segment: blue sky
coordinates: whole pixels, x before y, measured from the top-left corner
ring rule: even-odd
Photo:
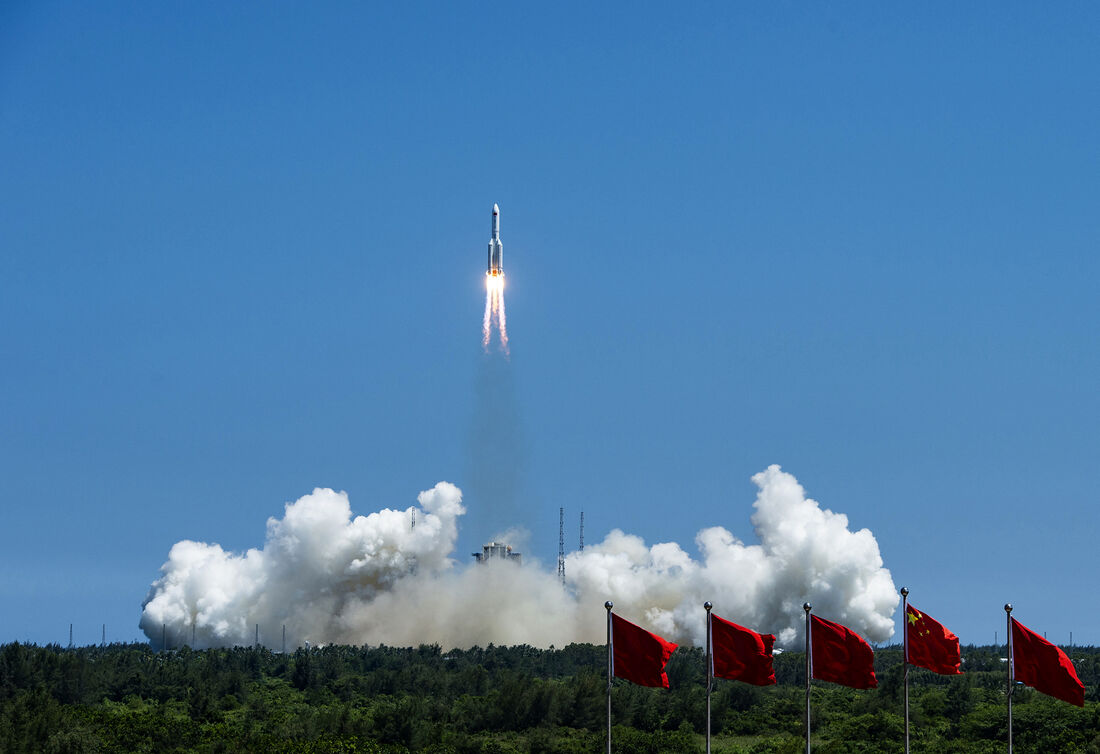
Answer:
[[[190,537],[238,550],[262,544],[265,519],[319,485],[348,491],[356,513],[414,504],[416,493],[446,479],[465,489],[470,510],[458,557],[510,522],[532,530],[527,552],[554,567],[559,505],[566,507],[571,546],[582,507],[590,543],[613,528],[690,546],[698,529],[718,524],[751,541],[752,474],[778,462],[824,505],[873,530],[896,584],[968,643],[1004,639],[1003,602],[1015,602],[1017,619],[1059,641],[1100,644],[1100,609],[1090,595],[1098,565],[1098,514],[1100,157],[1096,4],[948,3],[888,8],[869,4],[430,4],[90,4],[12,2],[0,6],[0,503],[0,640],[65,641],[72,621],[78,642],[137,638],[140,603],[173,542]],[[516,496],[502,525],[477,500],[478,414],[487,400],[508,410],[514,437],[507,453]],[[480,351],[484,258],[492,203],[501,206],[512,361]]]

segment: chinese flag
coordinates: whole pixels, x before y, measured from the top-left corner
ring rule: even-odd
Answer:
[[[612,641],[613,675],[643,686],[668,688],[669,684],[667,676],[664,671],[667,661],[678,645],[670,642],[637,626],[612,613]]]
[[[908,651],[906,661],[911,664],[919,666],[940,674],[961,674],[960,667],[961,661],[960,646],[958,637],[939,623],[919,611],[911,605],[907,605],[905,626]]]
[[[712,671],[715,677],[741,681],[760,686],[775,684],[772,649],[776,636],[769,634],[763,635],[711,614]]]
[[[1011,619],[1013,648],[1012,657],[1014,678],[1044,693],[1080,707],[1084,707],[1084,686],[1078,677],[1071,661],[1060,648],[1026,628],[1016,620]]]
[[[812,677],[859,689],[873,688],[878,686],[873,667],[873,650],[859,635],[842,625],[811,615],[811,639]]]

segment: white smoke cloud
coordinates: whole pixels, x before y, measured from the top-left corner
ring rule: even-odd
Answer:
[[[805,624],[803,602],[812,602],[816,614],[846,625],[874,642],[888,639],[893,633],[893,615],[900,598],[884,565],[875,538],[869,530],[849,531],[847,516],[823,509],[806,495],[795,477],[774,465],[751,478],[759,489],[752,520],[760,545],[745,545],[723,527],[704,528],[695,538],[703,560],[695,561],[677,543],[660,543],[648,548],[640,538],[615,530],[602,543],[570,557],[566,569],[582,602],[591,602],[603,595],[612,595],[618,612],[635,614],[640,622],[671,639],[702,645],[705,639],[702,603],[710,599],[717,614],[761,632],[775,633],[781,646],[795,644]]]
[[[802,602],[813,601],[816,614],[841,622],[877,642],[893,635],[892,614],[899,600],[870,530],[849,531],[846,516],[825,510],[806,496],[795,478],[774,465],[752,478],[760,488],[752,521],[761,544],[745,545],[721,526],[702,530],[695,539],[702,557],[696,561],[676,543],[645,544],[640,538],[614,529],[603,542],[567,556],[567,588],[538,564],[497,562],[459,567],[452,558],[461,514],[465,513],[459,488],[444,481],[419,495],[419,506],[352,517],[347,495],[322,488],[286,506],[283,519],[268,519],[265,547],[234,555],[215,545],[182,540],[173,547],[144,604],[140,627],[156,643],[164,626],[170,645],[218,646],[251,643],[258,623],[261,643],[278,648],[285,624],[288,646],[328,643],[412,645],[435,642],[447,647],[499,644],[563,645],[574,641],[603,642],[605,619],[602,603],[611,598],[619,613],[677,642],[702,644],[704,635],[702,603],[711,599],[716,613],[758,630],[776,633],[782,645],[796,642],[804,619]]]
[[[275,647],[281,643],[281,625],[287,626],[289,645],[349,640],[344,615],[348,608],[388,592],[410,577],[432,580],[455,565],[449,557],[457,537],[457,518],[465,512],[458,487],[443,481],[418,496],[419,507],[399,511],[387,509],[352,519],[347,494],[322,488],[286,506],[283,519],[269,518],[265,548],[238,555],[225,552],[220,546],[184,540],[174,545],[144,604],[140,626],[149,638],[160,641],[162,626],[170,630],[169,643],[189,643],[194,629],[194,646],[245,645],[254,641],[254,625],[261,625],[261,641]],[[356,636],[356,644],[368,640]]]

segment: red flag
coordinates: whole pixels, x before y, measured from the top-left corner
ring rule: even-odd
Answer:
[[[669,684],[664,669],[669,658],[678,645],[670,642],[637,626],[612,613],[612,639],[613,675],[643,686],[661,687],[668,688]]]
[[[715,677],[741,681],[760,686],[775,684],[772,649],[776,636],[769,634],[763,635],[711,614],[712,671]]]
[[[945,675],[960,674],[961,655],[958,637],[939,623],[919,611],[910,604],[906,610],[906,620],[907,662]]]
[[[878,686],[873,667],[873,652],[870,646],[858,635],[846,627],[811,615],[811,657],[812,677],[859,689],[873,688]]]
[[[1044,693],[1080,707],[1084,706],[1084,686],[1078,677],[1071,661],[1062,650],[1039,635],[1029,630],[1017,621],[1011,619],[1013,644],[1012,657],[1014,678]]]

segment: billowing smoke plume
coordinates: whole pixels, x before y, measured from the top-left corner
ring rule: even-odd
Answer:
[[[613,599],[617,612],[676,641],[701,644],[704,636],[702,602],[712,600],[716,613],[759,630],[776,633],[782,645],[795,643],[804,619],[801,603],[811,600],[818,615],[844,623],[875,642],[889,638],[898,597],[870,530],[848,531],[846,516],[825,510],[806,496],[795,478],[774,465],[752,479],[760,487],[752,520],[760,544],[744,545],[721,526],[703,530],[695,538],[703,559],[695,560],[675,542],[647,546],[640,538],[614,530],[603,542],[567,556],[568,587],[537,565],[502,562],[457,567],[452,558],[459,516],[465,512],[458,488],[444,481],[419,496],[419,506],[352,518],[346,494],[319,489],[287,506],[283,519],[268,519],[265,548],[232,555],[218,546],[182,540],[172,549],[142,608],[141,628],[158,645],[164,630],[169,645],[217,646],[251,643],[258,623],[261,643],[278,648],[286,625],[287,646],[328,643],[410,645],[435,642],[447,647],[499,644],[563,645],[573,641],[602,642],[605,622],[603,601]]]
[[[722,526],[703,529],[695,538],[703,560],[695,561],[676,543],[660,543],[648,548],[640,538],[615,530],[601,543],[573,556],[567,564],[578,594],[589,602],[603,594],[615,595],[616,610],[631,611],[660,634],[701,645],[705,640],[705,625],[700,617],[703,601],[712,600],[715,613],[762,632],[775,633],[781,645],[793,645],[805,622],[803,602],[811,602],[817,615],[841,622],[874,641],[883,641],[893,634],[892,614],[900,600],[889,573],[883,566],[876,539],[868,529],[850,532],[846,515],[822,509],[816,501],[808,498],[795,478],[774,465],[751,478],[759,489],[752,520],[760,545],[744,545]]]
[[[454,566],[449,556],[457,536],[457,518],[465,512],[458,488],[444,481],[419,496],[420,507],[399,511],[388,509],[352,519],[347,495],[322,488],[287,505],[283,519],[268,519],[265,548],[238,555],[225,552],[220,546],[184,540],[174,545],[146,600],[140,625],[148,637],[159,641],[163,625],[170,629],[169,642],[189,642],[194,628],[195,646],[249,644],[254,640],[253,625],[262,626],[267,644],[275,644],[275,630],[285,624],[290,638],[300,641],[363,641],[346,624],[346,613],[387,593],[405,580],[434,580]]]

